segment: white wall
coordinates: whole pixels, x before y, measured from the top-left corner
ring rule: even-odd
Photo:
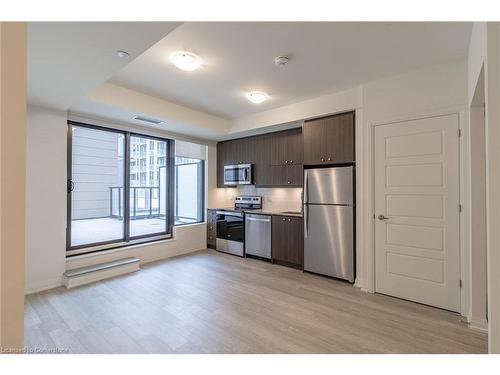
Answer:
[[[486,240],[487,236],[486,229],[486,173],[485,132],[484,109],[482,104],[477,106],[471,106],[470,111],[470,153],[471,175],[470,194],[471,199],[470,208],[471,213],[470,218],[471,232],[470,247],[471,251],[470,280],[470,321],[471,327],[481,330],[487,330],[487,279],[486,272],[487,266],[486,251]],[[480,87],[481,91],[485,87]]]
[[[486,219],[487,267],[488,327],[488,344],[490,353],[500,353],[500,296],[498,292],[500,288],[500,230],[500,197],[498,193],[500,189],[500,174],[498,166],[500,162],[500,110],[498,104],[500,100],[500,48],[500,24],[493,22],[484,23],[480,22],[474,24],[469,48],[468,67],[468,102],[472,107],[474,103],[474,94],[483,68],[485,86],[484,95],[485,106],[486,170],[486,207],[487,215]],[[474,109],[470,112],[474,116]]]
[[[26,231],[26,275],[25,289],[28,293],[61,285],[62,275],[65,269],[66,213],[66,175],[66,158],[67,124],[66,113],[55,111],[33,106],[28,106],[27,123],[27,180],[26,203],[27,222]]]
[[[165,241],[132,246],[120,251],[113,250],[102,252],[97,255],[74,257],[67,264],[65,256],[66,244],[66,205],[67,116],[65,112],[60,112],[29,105],[27,123],[27,142],[28,146],[27,165],[27,186],[26,201],[27,205],[26,252],[26,293],[47,289],[61,285],[64,270],[81,266],[129,256],[136,256],[144,263],[206,248],[206,224],[203,223],[174,228],[173,238]],[[124,124],[114,124],[93,119],[88,120],[74,116],[75,120],[108,127],[113,126],[120,129],[130,129],[152,135],[171,137],[171,134],[139,128],[133,128]],[[194,155],[192,150],[197,150],[196,156],[203,152],[201,147],[182,145],[183,154]],[[207,165],[212,165],[216,161],[208,159]],[[207,173],[209,180],[211,174]]]
[[[365,119],[365,124],[392,121],[437,111],[461,108],[465,107],[467,85],[466,76],[467,68],[465,62],[437,66],[368,83],[363,86],[363,107]]]
[[[468,103],[471,104],[473,99],[476,86],[481,70],[486,59],[487,47],[486,42],[487,24],[484,22],[475,22],[473,25],[469,47],[469,50],[467,66],[467,78],[468,86],[467,90],[468,94]]]
[[[392,77],[368,83],[363,86],[363,129],[362,142],[365,156],[362,162],[365,166],[364,183],[361,188],[365,204],[363,210],[364,224],[364,252],[359,270],[365,283],[363,287],[370,291],[375,291],[374,274],[374,247],[373,216],[374,212],[373,191],[373,160],[372,138],[374,125],[438,114],[463,112],[466,108],[467,96],[466,65],[464,61],[453,64],[447,64]],[[462,314],[466,313],[469,303],[465,292],[463,292],[464,304]],[[460,118],[460,122],[468,122],[463,113]],[[463,156],[462,164],[467,162],[467,157]],[[461,271],[466,272],[467,266]],[[469,276],[464,274],[464,280]]]
[[[489,353],[500,353],[500,235],[500,194],[500,170],[498,166],[500,162],[500,105],[500,58],[500,23],[492,22],[487,25],[487,49],[485,64],[485,73],[486,91],[485,95],[486,109],[486,152],[487,174],[487,231],[488,311]]]
[[[216,144],[210,144],[208,147],[207,178],[207,185],[208,189],[207,200],[206,200],[208,208],[219,208],[233,206],[234,204],[233,200],[237,193],[236,188],[217,188],[217,151]]]

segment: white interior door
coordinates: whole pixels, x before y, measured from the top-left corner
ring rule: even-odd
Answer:
[[[459,205],[459,164],[458,115],[454,114],[378,126],[375,129],[375,244],[376,292],[382,293],[458,312],[460,308]]]

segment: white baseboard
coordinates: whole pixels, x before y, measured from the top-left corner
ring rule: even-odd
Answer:
[[[371,293],[370,289],[367,286],[364,280],[356,278],[355,282],[353,286],[359,289],[364,292],[369,293]]]
[[[40,281],[38,282],[29,284],[29,283],[25,285],[25,295],[33,294],[36,293],[60,287],[63,285],[62,280],[62,276],[58,277]]]
[[[488,323],[486,319],[484,318],[471,317],[470,322],[468,326],[471,329],[478,331],[487,333],[488,331]]]

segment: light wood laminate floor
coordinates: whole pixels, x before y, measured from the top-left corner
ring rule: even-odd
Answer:
[[[487,349],[486,335],[467,328],[457,314],[385,296],[365,293],[343,282],[256,260],[240,258],[207,250],[146,265],[139,272],[69,290],[60,288],[27,296],[25,308],[25,346],[32,349],[66,349],[74,353],[484,353]]]

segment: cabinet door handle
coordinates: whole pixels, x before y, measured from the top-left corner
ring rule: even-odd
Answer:
[[[324,162],[326,160],[323,158],[321,158],[321,161]]]
[[[287,181],[287,184],[291,184],[291,182],[289,181]]]
[[[330,157],[326,160],[331,161],[331,158]]]
[[[286,218],[282,218],[282,221],[286,221]]]
[[[291,219],[288,219],[288,222],[291,222]]]

